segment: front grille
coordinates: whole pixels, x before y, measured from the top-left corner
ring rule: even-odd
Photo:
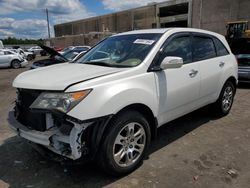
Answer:
[[[31,129],[39,131],[45,131],[46,129],[46,124],[45,113],[37,112],[33,112],[29,107],[42,92],[43,91],[38,90],[20,89],[18,89],[17,92],[17,97],[15,111],[16,117],[19,122],[30,129]]]

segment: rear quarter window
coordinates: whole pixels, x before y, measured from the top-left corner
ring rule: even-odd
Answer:
[[[212,38],[206,37],[199,37],[195,36],[193,39],[193,61],[199,61],[208,59],[216,57],[216,50]]]
[[[229,53],[227,49],[224,45],[219,39],[215,38],[214,39],[214,40],[217,52],[217,56],[224,56],[229,54]]]

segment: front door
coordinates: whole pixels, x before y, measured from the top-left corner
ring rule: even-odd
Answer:
[[[192,62],[192,57],[191,38],[189,33],[182,33],[172,37],[166,41],[161,50],[161,54],[159,60],[160,63],[166,56],[172,56],[179,57],[183,58],[184,64],[181,68],[169,69],[159,71],[155,73],[158,86],[159,102],[159,115],[158,119],[160,125],[172,120],[185,114],[193,110],[197,107],[197,100],[199,99],[200,83],[200,79],[199,68],[198,64]]]

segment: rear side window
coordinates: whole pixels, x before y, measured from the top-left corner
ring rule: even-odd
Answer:
[[[211,58],[216,57],[216,52],[214,44],[212,39],[207,37],[194,37],[193,40],[193,61],[199,61]]]
[[[224,56],[229,54],[228,50],[226,48],[223,44],[219,39],[215,38],[214,40],[217,52],[217,56]]]
[[[161,60],[160,63],[165,57],[169,56],[172,56],[184,58],[183,59],[184,64],[193,62],[192,61],[192,54],[191,45],[191,41],[189,36],[182,36],[184,37],[173,38],[175,39],[171,40],[163,50],[163,53],[160,60]]]

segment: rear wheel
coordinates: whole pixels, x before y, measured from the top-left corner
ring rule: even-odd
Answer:
[[[214,104],[216,114],[220,116],[224,116],[228,114],[229,113],[233,103],[233,101],[235,94],[236,89],[234,85],[231,81],[227,81],[224,85],[221,92],[219,97],[217,101]]]
[[[126,174],[131,172],[137,168],[142,160],[144,156],[151,139],[150,128],[148,123],[144,116],[138,112],[134,111],[127,111],[117,116],[111,123],[106,133],[100,152],[100,158],[97,159],[103,170],[110,174],[117,176]]]
[[[21,67],[20,61],[17,60],[13,60],[11,63],[12,68],[16,69]]]

